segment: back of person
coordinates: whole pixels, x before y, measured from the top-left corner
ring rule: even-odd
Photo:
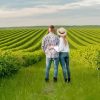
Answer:
[[[54,45],[54,46],[58,45],[59,41],[59,37],[53,33],[51,31],[49,34],[44,37],[45,45],[45,52],[47,57],[50,58],[56,58],[60,55],[59,54],[54,48],[49,48],[50,45]]]
[[[53,78],[54,82],[57,82],[58,69],[59,59],[59,54],[54,48],[50,48],[51,45],[56,46],[59,44],[59,38],[56,34],[55,36],[55,29],[53,25],[51,25],[50,27],[49,25],[48,31],[49,31],[48,35],[45,36],[42,41],[42,48],[46,55],[46,68],[45,77],[45,81],[48,82],[49,80],[49,73],[51,66],[52,60],[54,64],[54,77]]]
[[[69,45],[67,40],[65,45],[65,43],[63,37],[60,37],[60,39],[61,43],[62,43],[60,48],[64,48],[59,52],[69,52]]]
[[[60,46],[60,48],[59,46],[60,52],[59,53],[60,57],[67,57],[69,52],[69,47],[68,40],[66,44],[65,45],[63,37],[60,37],[60,43],[61,41]]]

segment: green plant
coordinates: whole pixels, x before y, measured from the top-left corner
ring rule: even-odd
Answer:
[[[22,61],[21,65],[24,66],[29,66],[39,61],[44,57],[44,53],[40,50],[36,50],[38,51],[30,52],[24,52],[20,51],[16,52],[13,52],[13,55],[22,60]]]
[[[100,47],[99,49],[100,45],[96,45],[96,46],[91,45],[87,47],[82,47],[78,50],[71,51],[71,57],[73,61],[74,59],[74,61],[86,64],[88,63],[90,66],[90,67],[94,68],[98,68],[100,65]]]
[[[11,52],[7,51],[6,52],[2,51],[2,53],[0,50],[0,78],[2,76],[6,76],[7,74],[7,76],[12,74],[13,73],[17,72],[20,68],[21,67],[19,61],[19,59],[18,59],[11,54]]]
[[[7,75],[7,76],[12,74],[13,73],[17,72],[22,66],[29,66],[37,62],[38,62],[43,58],[44,54],[41,50],[40,50],[33,52],[18,52],[20,51],[15,52],[9,51],[11,50],[5,51],[1,51],[0,49],[0,77],[3,76]]]

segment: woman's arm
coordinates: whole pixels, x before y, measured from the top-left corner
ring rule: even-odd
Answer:
[[[64,42],[63,38],[60,38],[60,41],[58,46],[54,46],[53,48],[58,52],[61,52],[63,50],[65,45],[64,46]]]

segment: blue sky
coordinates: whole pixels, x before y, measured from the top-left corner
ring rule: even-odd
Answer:
[[[57,25],[100,25],[100,0],[0,0],[0,27],[18,26],[23,26],[40,25],[48,25],[52,24]]]

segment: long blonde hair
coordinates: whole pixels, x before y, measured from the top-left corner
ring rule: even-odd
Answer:
[[[66,46],[68,41],[67,40],[67,36],[64,36],[63,38],[65,46]]]

